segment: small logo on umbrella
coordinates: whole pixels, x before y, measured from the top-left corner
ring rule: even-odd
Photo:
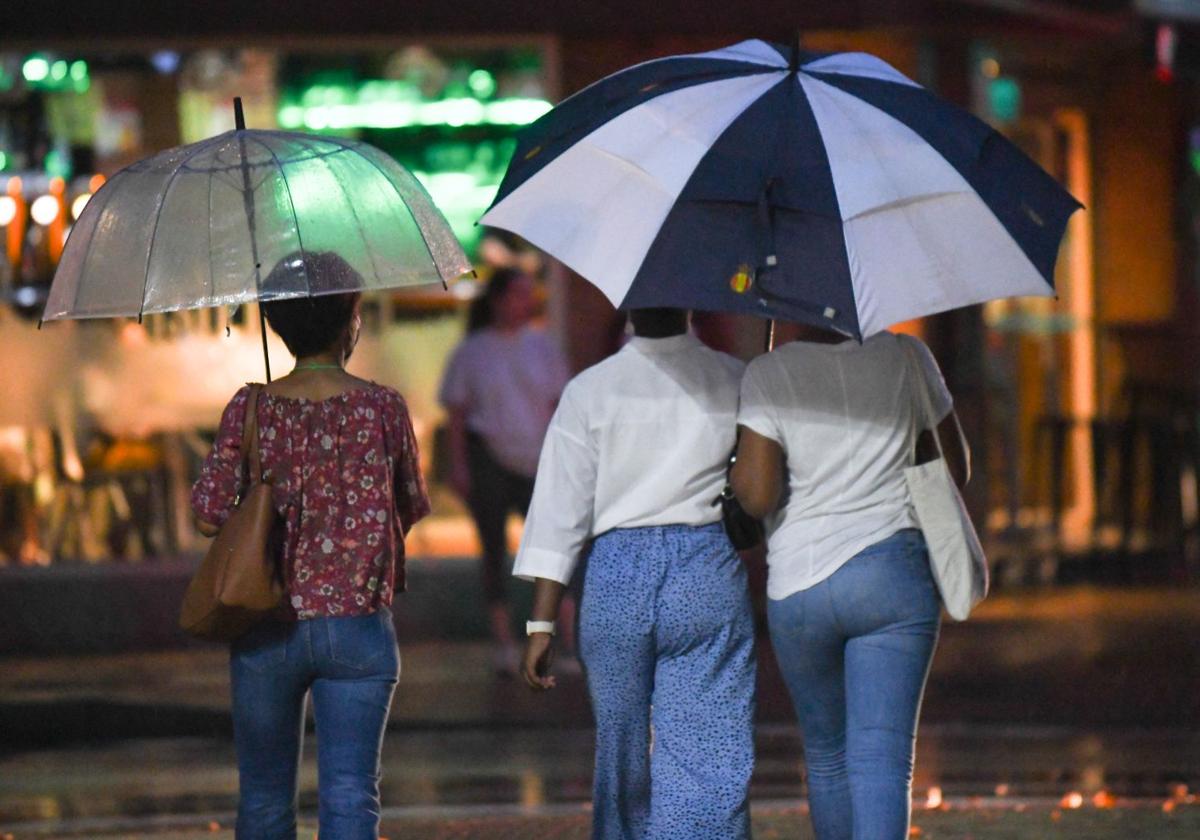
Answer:
[[[746,264],[741,264],[730,279],[730,287],[735,293],[742,294],[746,293],[753,286],[753,276],[752,269]]]

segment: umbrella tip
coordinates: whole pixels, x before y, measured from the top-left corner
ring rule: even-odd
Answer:
[[[246,126],[245,121],[242,101],[241,97],[234,97],[233,101],[235,118],[235,130],[245,130]]]
[[[789,70],[794,73],[799,69],[800,61],[800,41],[801,39],[799,29],[793,32],[791,40],[791,48],[789,64]]]

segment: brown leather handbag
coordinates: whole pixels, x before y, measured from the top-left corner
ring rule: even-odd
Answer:
[[[275,534],[278,515],[273,505],[271,485],[263,481],[259,446],[256,407],[261,385],[251,387],[247,402],[241,449],[244,475],[249,475],[249,481],[234,501],[234,509],[218,533],[188,587],[181,607],[180,626],[185,632],[202,639],[227,642],[234,640],[276,610],[285,595],[277,568]]]

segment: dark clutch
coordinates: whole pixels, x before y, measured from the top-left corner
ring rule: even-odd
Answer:
[[[755,548],[763,542],[765,534],[763,523],[749,514],[744,510],[734,494],[730,485],[726,484],[717,501],[721,507],[724,528],[735,549],[743,551]]]
[[[746,512],[736,497],[729,481],[729,474],[736,460],[736,447],[729,459],[727,471],[727,479],[721,494],[713,503],[720,505],[721,509],[723,526],[735,550],[742,551],[753,549],[762,543],[765,537],[765,529],[761,521]]]

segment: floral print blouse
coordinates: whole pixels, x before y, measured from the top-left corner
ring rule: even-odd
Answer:
[[[287,587],[287,606],[296,619],[367,614],[391,604],[394,590],[404,591],[404,534],[431,509],[419,466],[417,445],[406,403],[396,391],[373,383],[318,402],[260,392],[256,409],[264,480],[272,484],[274,500],[282,521],[282,561]],[[240,389],[224,410],[216,439],[192,492],[192,509],[201,520],[220,526],[228,518],[243,481],[240,447],[250,386]]]

